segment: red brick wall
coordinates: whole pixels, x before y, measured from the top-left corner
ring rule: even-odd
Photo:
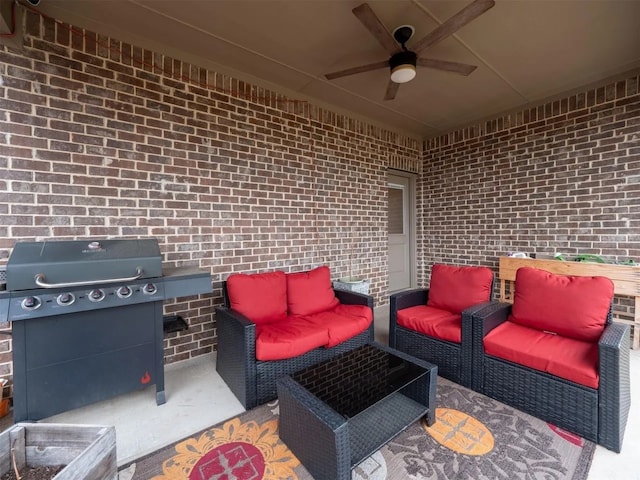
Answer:
[[[369,277],[377,305],[387,302],[386,172],[390,160],[411,165],[421,157],[422,142],[168,57],[88,32],[76,31],[29,13],[24,52],[0,49],[0,265],[5,264],[16,241],[102,237],[157,237],[167,264],[198,266],[212,272],[215,293],[167,304],[166,313],[181,313],[190,323],[190,331],[172,335],[164,342],[167,363],[212,351],[216,342],[213,306],[220,302],[220,283],[230,272],[282,269],[290,272],[328,263],[336,277],[348,275],[352,257],[354,274]],[[640,112],[637,76],[626,80],[425,141],[423,172],[418,179],[419,284],[428,282],[428,266],[435,262],[497,266],[497,257],[515,249],[542,254],[586,252],[639,260]],[[0,376],[11,373],[11,343],[0,335]]]
[[[497,271],[499,257],[515,250],[549,257],[558,252],[571,256],[580,253],[598,254],[613,260],[640,259],[640,78],[636,75],[609,84],[425,141],[423,173],[418,183],[420,200],[418,216],[422,221],[418,256],[420,260],[420,284],[428,283],[429,266],[435,262],[488,265]]]
[[[221,303],[220,282],[231,273],[280,269],[294,272],[327,263],[337,278],[352,273],[369,278],[377,304],[385,301],[387,285],[386,206],[386,176],[389,157],[420,161],[422,140],[398,134],[174,59],[89,32],[82,32],[29,13],[24,53],[0,48],[0,242],[0,264],[5,264],[16,241],[118,237],[154,237],[159,240],[166,265],[194,265],[212,272],[215,293],[182,300],[165,306],[166,312],[183,314],[190,326],[188,332],[171,335],[165,342],[165,360],[171,362],[212,351],[215,343],[214,305]],[[0,375],[10,374],[10,346],[0,339]]]

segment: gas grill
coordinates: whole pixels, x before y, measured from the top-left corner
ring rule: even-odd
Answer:
[[[36,420],[151,385],[156,385],[156,404],[164,404],[163,300],[211,292],[211,277],[208,272],[193,268],[163,268],[157,239],[111,239],[95,241],[86,240],[16,243],[6,267],[6,292],[0,292],[0,321],[12,321],[14,382],[14,421]]]

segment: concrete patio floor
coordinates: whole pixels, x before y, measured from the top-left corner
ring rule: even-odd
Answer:
[[[155,388],[152,387],[51,417],[42,421],[49,422],[114,425],[116,430],[118,465],[122,466],[161,447],[243,412],[242,406],[227,387],[215,370],[215,353],[165,366],[165,381],[167,401],[164,405],[155,406]],[[633,401],[625,436],[622,452],[618,454],[597,446],[588,480],[630,479],[640,480],[640,408],[637,403],[640,396],[640,351],[631,351],[631,392]],[[388,343],[388,305],[376,308],[375,317],[376,340],[382,343]]]

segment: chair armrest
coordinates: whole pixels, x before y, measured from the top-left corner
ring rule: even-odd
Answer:
[[[429,289],[424,288],[419,288],[400,292],[390,295],[390,308],[395,308],[395,311],[410,307],[420,305],[426,305],[428,298]]]
[[[358,305],[364,305],[369,307],[373,310],[374,305],[374,301],[372,296],[367,295],[355,292],[344,290],[334,289],[335,296],[339,300],[341,304]]]
[[[628,343],[630,329],[629,325],[626,325],[618,323],[612,323],[606,326],[598,343],[601,355],[605,351],[611,351],[616,356],[620,355],[618,351],[622,349],[625,343]]]
[[[472,373],[471,388],[476,391],[483,392],[484,386],[484,348],[483,339],[490,331],[506,321],[511,311],[511,304],[507,303],[493,301],[488,303],[482,308],[471,315],[471,329]]]
[[[493,302],[489,301],[474,305],[466,309],[461,312],[461,332],[460,355],[460,384],[467,387],[471,387],[473,380],[473,370],[474,366],[473,349],[473,324],[474,316],[481,315],[484,309],[493,305]]]
[[[428,297],[429,290],[425,288],[416,289],[408,290],[390,295],[389,316],[389,346],[395,348],[396,344],[395,335],[397,316],[397,311],[414,306],[421,305],[426,305]]]
[[[511,312],[512,305],[508,303],[492,301],[482,305],[485,306],[472,314],[473,320],[474,332],[479,334],[482,339],[492,330],[507,320],[508,317]]]
[[[599,373],[601,380],[604,376],[606,379],[614,377],[619,380],[621,375],[626,376],[628,382],[629,372],[629,366],[630,332],[630,326],[618,323],[611,323],[605,327],[603,333],[598,342],[599,354]]]
[[[631,402],[630,385],[630,326],[618,323],[613,323],[606,326],[598,344],[599,348],[599,414],[598,443],[615,452],[620,452]]]
[[[473,305],[462,311],[461,314],[462,318],[468,318],[470,321],[473,316],[484,316],[484,310],[488,307],[492,307],[498,302],[488,301]]]
[[[256,381],[256,355],[255,351],[256,337],[256,325],[243,315],[226,307],[219,306],[215,308],[216,316],[217,350],[216,369],[239,400],[247,409],[252,408],[257,400]]]

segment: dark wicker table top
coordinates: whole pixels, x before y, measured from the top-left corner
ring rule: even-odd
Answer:
[[[308,391],[345,418],[353,417],[405,387],[427,373],[429,369],[406,360],[373,344],[369,344],[354,349],[329,360],[295,373],[292,378]]]

